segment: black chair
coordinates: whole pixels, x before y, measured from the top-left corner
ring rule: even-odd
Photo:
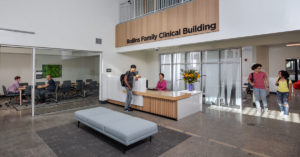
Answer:
[[[86,89],[87,93],[87,95],[92,95],[98,92],[95,92],[97,90],[98,91],[97,88],[98,90],[97,85],[97,81],[93,81],[89,83],[86,87],[87,91]]]
[[[27,85],[23,93],[22,92],[22,96],[27,97],[31,97],[32,93],[31,95],[32,90],[32,86],[29,86]]]
[[[55,81],[56,86],[59,86],[60,85],[60,81]]]
[[[58,101],[58,93],[59,85],[56,84],[55,91],[53,92],[48,92],[46,93],[47,97],[46,102],[48,100],[49,101],[53,101],[57,103]]]
[[[36,82],[36,85],[45,85],[45,82]]]
[[[12,98],[17,98],[15,97],[19,96],[19,93],[13,93],[15,94],[9,93],[8,93],[6,88],[4,85],[2,86],[4,94],[6,97],[9,97],[9,103],[7,104],[11,104],[12,100],[11,102]]]
[[[90,79],[86,79],[86,82],[90,83],[91,82],[94,80]]]
[[[65,98],[66,98],[66,95],[71,93],[72,89],[71,91],[71,81],[63,81],[63,83],[61,89],[62,97]]]
[[[19,83],[19,86],[25,86],[23,85],[28,86],[28,83]]]
[[[76,80],[76,87],[75,88],[76,96],[79,96],[84,97],[85,95],[84,84],[83,80]]]

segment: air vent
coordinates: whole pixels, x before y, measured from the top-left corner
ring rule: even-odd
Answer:
[[[96,44],[102,44],[102,39],[100,38],[96,38]]]

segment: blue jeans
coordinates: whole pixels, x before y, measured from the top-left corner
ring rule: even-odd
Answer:
[[[132,98],[132,91],[129,91],[131,90],[127,87],[125,87],[127,95],[125,104],[124,108],[125,110],[129,109],[131,104]]]
[[[280,111],[284,112],[284,115],[288,115],[289,106],[288,103],[289,92],[278,92],[277,90],[277,98],[280,109]]]
[[[265,109],[268,108],[266,96],[266,90],[264,89],[253,88],[253,91],[255,99],[256,108],[259,110],[261,109],[260,102],[261,99],[263,103],[263,105]]]

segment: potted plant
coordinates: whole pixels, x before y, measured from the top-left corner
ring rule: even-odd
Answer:
[[[193,91],[194,89],[194,83],[197,82],[200,77],[200,73],[199,73],[195,70],[183,70],[182,68],[183,79],[185,83],[188,83],[188,89],[189,91]]]

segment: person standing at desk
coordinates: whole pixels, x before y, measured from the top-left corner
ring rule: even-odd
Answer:
[[[56,87],[56,83],[55,82],[51,77],[51,75],[47,75],[46,78],[48,81],[49,82],[45,85],[41,85],[37,87],[40,88],[46,88],[46,90],[41,90],[39,94],[40,96],[40,102],[43,103],[45,102],[45,97],[46,93],[50,92],[54,92]]]
[[[159,79],[160,79],[157,84],[156,89],[159,90],[166,91],[167,90],[166,85],[166,81],[164,79],[164,74],[162,73],[159,74]]]
[[[141,76],[138,75],[136,71],[136,65],[131,65],[130,70],[126,72],[124,78],[126,93],[127,94],[126,99],[125,105],[124,107],[124,111],[132,111],[132,109],[130,107],[131,102],[132,98],[132,96],[133,80],[134,76],[137,81]]]

